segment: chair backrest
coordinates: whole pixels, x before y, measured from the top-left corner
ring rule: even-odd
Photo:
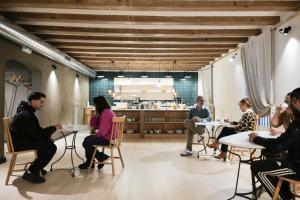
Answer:
[[[14,151],[14,149],[11,135],[9,127],[11,122],[11,118],[7,117],[5,118],[3,118],[4,128],[4,133],[5,139],[7,143],[8,154],[9,153],[13,153]]]
[[[115,146],[117,147],[121,146],[122,141],[123,137],[123,134],[125,122],[125,117],[113,117],[112,121],[112,125],[111,138],[110,144]]]
[[[257,131],[258,129],[259,122],[260,116],[258,115],[256,115],[255,120],[254,130],[252,131]]]

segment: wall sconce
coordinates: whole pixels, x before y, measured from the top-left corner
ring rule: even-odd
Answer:
[[[76,74],[76,78],[79,78],[80,76],[77,72]]]
[[[279,29],[279,32],[283,34],[284,35],[288,35],[291,30],[291,26],[290,26],[283,28]]]
[[[56,65],[53,64],[52,67],[52,71],[55,71],[57,69]]]

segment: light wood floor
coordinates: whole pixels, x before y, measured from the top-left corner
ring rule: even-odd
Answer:
[[[0,165],[0,200],[33,199],[44,200],[44,199],[67,200],[117,200],[164,200],[168,199],[177,200],[223,200],[228,198],[233,194],[236,177],[237,164],[231,164],[215,160],[209,157],[204,157],[197,160],[196,156],[185,158],[179,156],[180,152],[184,149],[185,145],[184,140],[158,140],[152,139],[150,140],[132,139],[125,142],[122,149],[125,160],[125,169],[121,169],[121,163],[117,162],[116,167],[116,177],[111,176],[111,167],[106,165],[102,171],[95,170],[91,175],[77,169],[75,178],[71,177],[69,170],[55,170],[48,173],[46,183],[37,185],[26,182],[19,177],[12,177],[8,186],[4,185],[5,178],[8,166],[8,162],[4,164]],[[249,166],[243,166],[240,181],[240,190],[245,191],[250,189],[250,175]],[[84,152],[81,144],[87,133],[80,133],[77,138],[78,150],[82,157]],[[56,167],[65,167],[70,166],[70,158],[68,153],[64,158]],[[63,140],[57,141],[58,151],[53,160],[57,159],[62,152],[63,148]],[[270,199],[265,193],[261,199]],[[28,154],[24,159],[31,158]],[[79,159],[74,160],[79,165]]]

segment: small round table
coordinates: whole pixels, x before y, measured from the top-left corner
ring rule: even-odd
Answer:
[[[78,158],[82,160],[83,163],[84,161],[84,159],[79,156],[76,150],[76,137],[78,132],[81,131],[85,131],[89,130],[89,127],[86,125],[69,125],[67,126],[63,126],[63,129],[59,130],[57,130],[61,133],[61,137],[59,138],[64,138],[65,146],[64,152],[63,153],[59,158],[59,159],[52,163],[51,166],[50,171],[54,170],[53,169],[53,165],[60,161],[64,156],[67,150],[71,150],[71,159],[72,169],[71,167],[72,173],[71,172],[72,177],[75,177],[75,168],[73,158],[73,150]],[[68,135],[72,135],[73,134],[71,145],[68,145],[67,142],[66,138]]]
[[[239,162],[237,176],[235,190],[234,195],[230,198],[228,200],[235,198],[235,196],[239,196],[247,199],[251,199],[253,198],[246,196],[249,195],[254,194],[255,197],[256,190],[254,178],[252,175],[252,191],[247,193],[239,193],[237,192],[239,177],[240,171],[240,167],[241,163],[249,164],[250,166],[253,161],[253,160],[252,156],[257,149],[265,149],[265,147],[252,143],[249,140],[249,134],[253,132],[257,133],[258,135],[259,136],[267,138],[274,138],[278,137],[276,136],[271,135],[270,131],[246,131],[248,132],[243,132],[228,136],[224,137],[219,140],[220,143],[235,147],[249,149],[253,150],[250,154],[250,158],[247,160],[242,160],[241,156],[238,154],[228,151],[239,158]]]

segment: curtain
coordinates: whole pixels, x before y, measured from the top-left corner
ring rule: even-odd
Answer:
[[[243,70],[246,83],[246,87],[249,98],[252,104],[253,109],[257,114],[261,116],[265,116],[269,114],[273,103],[272,82],[272,68],[271,35],[271,31],[266,31],[257,37],[252,38],[249,42],[242,46],[241,51],[241,57]]]
[[[203,96],[205,100],[205,102],[210,111],[213,118],[214,118],[214,108],[212,92],[212,87],[211,72],[211,68],[210,68],[200,71],[201,75],[202,82]]]

